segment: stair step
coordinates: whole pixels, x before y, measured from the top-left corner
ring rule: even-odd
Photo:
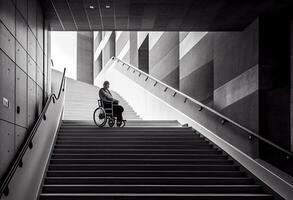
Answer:
[[[228,185],[229,184],[233,184],[237,185],[242,184],[252,184],[253,180],[249,178],[245,177],[47,177],[45,180],[45,184],[170,184],[168,185],[177,184],[182,184],[205,185],[212,184],[210,185],[224,184]]]
[[[262,187],[258,185],[147,185],[145,184],[141,185],[135,184],[137,185],[109,185],[105,184],[103,185],[43,185],[43,193],[113,193],[111,194],[120,193],[147,193],[150,191],[153,193],[188,193],[192,194],[197,193],[262,193]]]
[[[135,149],[131,148],[127,149],[112,149],[107,148],[103,149],[54,149],[53,152],[57,154],[57,153],[64,154],[94,154],[105,153],[103,154],[110,153],[122,153],[120,154],[127,153],[140,153],[145,154],[143,153],[150,154],[158,154],[162,153],[171,154],[175,153],[178,154],[203,154],[218,153],[220,154],[222,152],[215,149],[154,149],[156,148],[150,149]]]
[[[148,135],[136,136],[125,136],[117,135],[119,136],[109,135],[103,135],[96,133],[81,133],[80,135],[76,134],[64,133],[63,134],[59,134],[58,139],[67,138],[84,138],[84,137],[93,139],[95,138],[104,141],[111,140],[109,141],[116,140],[122,141],[127,140],[127,141],[146,140],[157,140],[155,141],[167,140],[171,141],[173,140],[178,141],[176,140],[182,141],[180,140],[185,140],[190,141],[188,140],[199,141],[205,141],[205,139],[196,135],[184,136],[176,136],[178,135],[172,136],[173,135],[167,136],[169,135],[163,136],[152,136]]]
[[[51,159],[107,159],[111,158],[128,159],[169,159],[167,158],[176,159],[202,159],[207,158],[211,159],[226,158],[226,156],[221,154],[88,154],[53,154]]]
[[[180,132],[191,133],[192,129],[191,128],[181,127],[171,127],[173,128],[167,127],[142,127],[144,128],[138,127],[128,127],[120,128],[114,127],[112,128],[108,127],[100,128],[96,126],[90,126],[70,125],[65,125],[67,126],[62,125],[60,129],[61,133],[63,131],[70,131],[74,132],[83,131],[93,131],[109,133],[110,132],[118,132],[122,134],[123,134],[126,132],[135,132],[136,134],[141,133],[150,133],[148,132],[163,133],[167,134],[170,132],[176,133],[177,135],[182,133]]]
[[[229,165],[233,164],[233,160],[219,159],[51,159],[50,162],[52,164],[120,164],[144,164],[142,163],[151,164],[189,164],[206,165],[204,164],[211,165],[211,164],[218,165]]]
[[[58,139],[57,141],[57,145],[66,145],[63,143],[70,142],[80,142],[81,144],[75,146],[85,146],[83,145],[90,146],[105,145],[109,144],[114,145],[125,145],[123,144],[132,145],[185,145],[204,146],[211,146],[213,145],[205,141],[153,141],[142,141],[144,140],[138,141],[115,141],[117,140],[109,141],[102,141],[98,139],[90,140],[86,140],[80,139],[82,140],[74,139]]]
[[[192,170],[196,170],[201,171],[199,170],[212,171],[218,170],[221,171],[234,171],[238,170],[238,167],[231,165],[186,165],[178,164],[176,165],[166,164],[119,164],[114,165],[98,164],[100,165],[92,164],[52,164],[48,167],[50,171],[79,171],[77,170],[83,171],[87,170],[91,171],[96,170],[165,170],[163,171],[185,170],[189,171]]]
[[[271,195],[265,193],[261,185],[256,185],[254,180],[248,177],[245,172],[241,171],[239,166],[218,148],[190,128],[182,127],[136,127],[114,128],[101,128],[87,123],[92,123],[91,120],[81,125],[77,121],[62,123],[51,157],[39,200],[89,200],[93,199],[114,200],[171,200],[198,199],[209,200],[214,199],[225,200],[272,199]]]
[[[76,194],[68,193],[60,193],[58,194],[53,193],[49,194],[40,194],[40,200],[95,200],[99,199],[108,200],[161,200],[195,200],[193,199],[200,200],[236,200],[234,199],[241,200],[271,200],[273,196],[266,194],[249,194],[245,193],[231,194],[228,193],[224,194],[204,194],[206,193],[191,194],[163,193],[155,193],[157,194],[149,193],[142,193],[138,194],[134,193],[126,193],[116,194],[108,193],[110,194],[105,193],[97,194],[84,194],[74,193]]]
[[[150,171],[139,170],[125,171],[127,170],[122,171],[114,170],[96,171],[92,171],[86,170],[88,171],[49,171],[47,172],[47,176],[52,177],[58,177],[62,176],[67,177],[82,177],[86,176],[95,177],[107,176],[112,177],[121,176],[125,177],[132,176],[136,177],[137,176],[149,176],[164,177],[169,176],[184,177],[197,177],[201,176],[210,177],[235,177],[244,176],[245,174],[244,172],[236,171],[177,171],[166,171],[148,170]]]
[[[142,149],[152,149],[156,148],[165,149],[193,149],[211,149],[214,147],[211,145],[171,145],[167,144],[153,145],[147,145],[139,144],[141,145],[133,144],[120,144],[114,145],[116,144],[111,144],[107,145],[103,144],[104,145],[91,145],[93,146],[87,145],[57,145],[56,144],[55,149],[108,149],[106,148],[113,149],[127,149],[131,148]]]

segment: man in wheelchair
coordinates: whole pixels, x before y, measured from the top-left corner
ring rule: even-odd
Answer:
[[[106,102],[102,104],[105,105],[106,105],[107,102],[109,102],[113,103],[113,112],[115,117],[117,117],[117,121],[116,124],[121,126],[123,118],[122,113],[124,110],[124,109],[120,104],[119,106],[119,101],[113,98],[111,92],[109,90],[110,85],[109,81],[105,81],[103,84],[103,89],[102,87],[99,91],[99,96],[101,100],[101,101]]]

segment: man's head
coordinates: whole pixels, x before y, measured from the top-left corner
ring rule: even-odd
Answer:
[[[103,84],[103,88],[108,89],[109,89],[110,84],[109,81],[105,81]]]

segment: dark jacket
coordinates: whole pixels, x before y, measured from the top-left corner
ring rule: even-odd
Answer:
[[[111,92],[108,90],[104,88],[101,88],[99,91],[99,96],[102,101],[110,101],[112,102],[116,100],[112,97],[112,96]]]

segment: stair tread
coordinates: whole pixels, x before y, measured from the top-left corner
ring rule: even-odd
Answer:
[[[174,193],[153,193],[155,194],[149,193],[138,193],[140,194],[132,193],[42,193],[41,196],[85,196],[216,196],[236,196],[265,196],[269,197],[271,196],[270,194],[260,193],[216,193],[201,193],[189,194],[191,193],[186,194],[182,193],[178,194]]]

